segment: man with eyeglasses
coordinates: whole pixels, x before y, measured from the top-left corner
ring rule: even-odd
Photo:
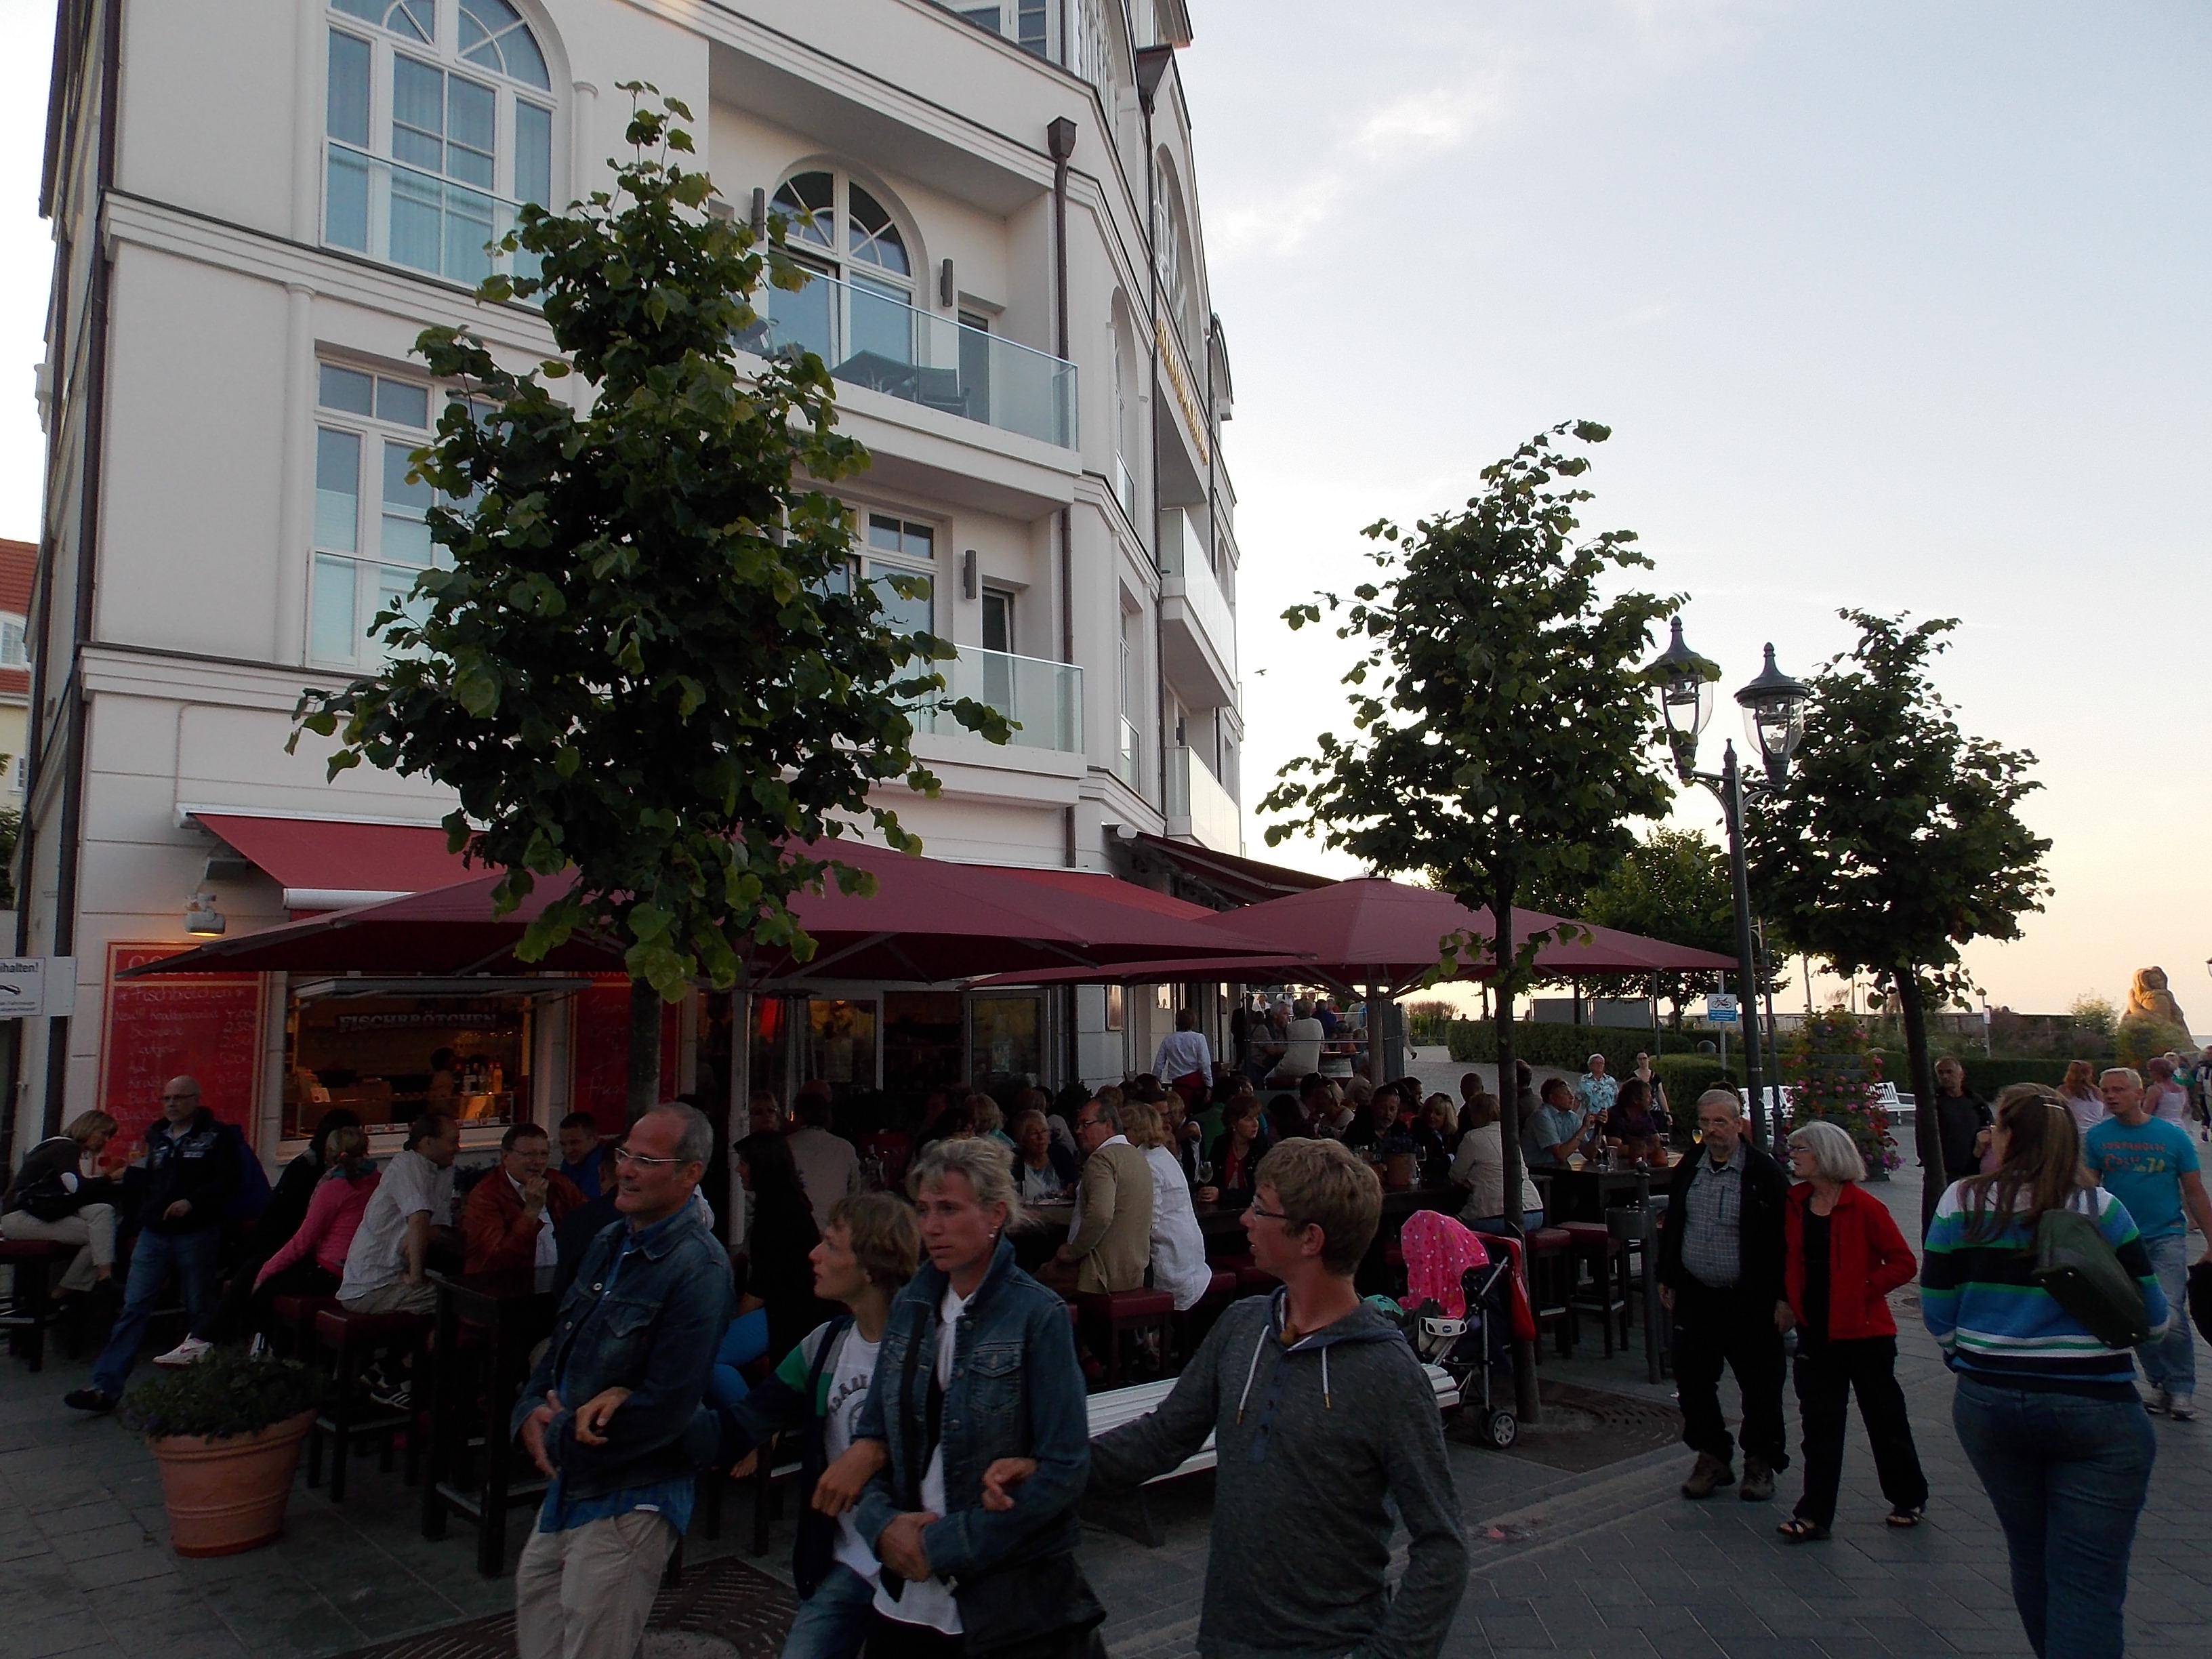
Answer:
[[[1076,1214],[1068,1240],[1056,1250],[1054,1261],[1064,1275],[1071,1267],[1078,1295],[1142,1289],[1150,1262],[1153,1198],[1152,1174],[1144,1154],[1126,1138],[1118,1107],[1096,1097],[1081,1107],[1073,1128],[1085,1158],[1079,1183]]]
[[[94,1365],[91,1385],[66,1394],[64,1403],[80,1411],[112,1412],[120,1396],[155,1304],[173,1276],[179,1281],[188,1315],[188,1334],[180,1344],[155,1359],[161,1366],[192,1364],[213,1346],[206,1337],[217,1310],[220,1225],[240,1179],[238,1145],[203,1103],[199,1085],[190,1075],[171,1078],[161,1095],[161,1118],[146,1133],[144,1162],[147,1177],[139,1235],[132,1253],[124,1304],[106,1347]]]

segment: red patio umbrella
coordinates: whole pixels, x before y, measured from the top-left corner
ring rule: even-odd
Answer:
[[[1275,952],[1272,941],[1215,926],[1213,914],[1109,878],[1073,872],[1015,871],[916,858],[854,842],[827,850],[876,876],[879,890],[866,898],[830,890],[795,899],[793,909],[818,945],[813,960],[800,964],[780,950],[755,958],[753,984],[799,977],[943,982],[1011,970],[1073,967],[1092,972],[1121,962]],[[439,976],[523,971],[609,971],[620,967],[621,948],[578,934],[540,963],[521,963],[513,956],[526,925],[572,884],[569,875],[544,879],[516,912],[495,918],[491,898],[496,872],[447,887],[325,915],[213,942],[129,972],[134,975],[228,971],[272,971]]]

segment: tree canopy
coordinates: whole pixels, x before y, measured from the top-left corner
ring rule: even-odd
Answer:
[[[453,847],[502,872],[495,902],[505,915],[545,878],[574,867],[574,885],[530,925],[521,954],[536,960],[581,927],[618,943],[631,975],[674,1000],[697,975],[722,988],[738,981],[755,941],[812,952],[788,901],[831,878],[848,892],[870,890],[865,873],[799,846],[871,825],[895,848],[920,848],[872,792],[890,781],[933,794],[938,782],[910,752],[914,708],[944,689],[931,664],[954,654],[943,639],[888,626],[882,595],[855,578],[851,510],[824,487],[867,465],[864,447],[836,431],[832,382],[818,356],[788,353],[741,365],[738,343],[761,337],[760,285],[799,289],[808,276],[783,253],[780,220],[762,243],[746,223],[708,214],[708,175],[687,167],[689,110],[633,82],[632,161],[565,215],[526,205],[505,246],[518,273],[486,281],[480,300],[537,301],[563,356],[517,374],[464,331],[427,329],[416,345],[434,374],[459,390],[415,467],[439,494],[428,521],[441,556],[405,602],[374,622],[392,659],[385,673],[303,698],[301,726],[337,739],[330,773],[365,763],[436,780],[459,796],[446,823]],[[978,702],[949,704],[959,722],[1004,742],[1006,720]]]
[[[1570,906],[1551,906],[1536,900],[1537,908],[1566,908],[1581,921],[1733,957],[1735,949],[1732,887],[1725,854],[1700,831],[1656,827],[1634,845],[1615,866]],[[1586,995],[1643,997],[1651,989],[1650,975],[1607,975],[1580,981]],[[1658,975],[1658,994],[1672,1004],[1674,1024],[1680,1028],[1683,1007],[1695,988],[1708,986],[1711,975]]]
[[[1904,1019],[1913,1089],[1923,1103],[1933,1099],[1923,1011],[1972,989],[1960,951],[1973,940],[2018,939],[2022,915],[2039,910],[2049,890],[2043,860],[2051,843],[2031,832],[2015,809],[2038,785],[2028,775],[2035,757],[1966,735],[1926,675],[1956,620],[1932,619],[1917,623],[1848,610],[1840,614],[1861,630],[1857,644],[1826,664],[1814,679],[1803,737],[1786,788],[1747,814],[1747,848],[1759,905],[1791,946],[1826,960],[1839,975],[1868,972],[1887,980]],[[1929,1212],[1943,1186],[1933,1110],[1917,1114]]]

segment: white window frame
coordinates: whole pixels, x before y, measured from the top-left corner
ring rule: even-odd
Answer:
[[[434,441],[435,423],[449,399],[444,390],[429,380],[325,356],[317,361],[314,440],[309,444],[310,489],[317,507],[311,521],[307,640],[307,661],[315,665],[374,671],[389,659],[384,647],[368,633],[371,622],[402,578],[408,586],[424,568],[450,568],[450,556],[441,546],[428,544],[427,561],[385,556],[386,522],[405,515],[389,512],[384,487],[387,447],[404,445],[410,453]],[[325,536],[321,470],[325,432],[356,440],[353,548],[337,548],[336,536]],[[325,402],[325,370],[371,378],[371,411],[367,415]],[[331,605],[350,574],[352,650],[342,654],[327,647],[320,623],[325,605]],[[386,385],[424,397],[425,423],[419,427],[376,412]]]

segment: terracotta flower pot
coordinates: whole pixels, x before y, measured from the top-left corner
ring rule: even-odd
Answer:
[[[220,1556],[252,1549],[273,1541],[281,1533],[303,1440],[316,1415],[311,1409],[256,1433],[224,1438],[188,1436],[156,1438],[149,1443],[161,1469],[173,1551],[184,1557]]]

